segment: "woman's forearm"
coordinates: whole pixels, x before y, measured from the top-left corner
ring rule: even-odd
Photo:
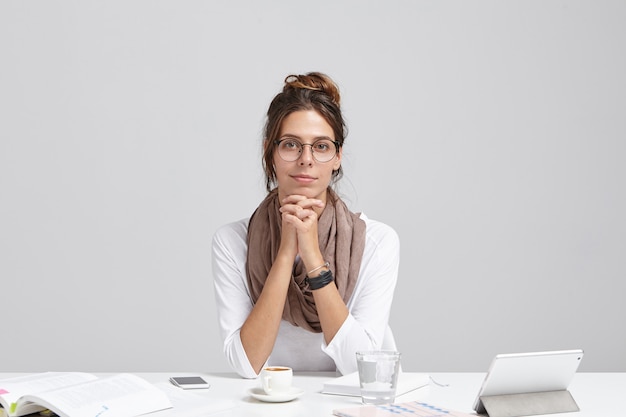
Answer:
[[[258,300],[241,328],[240,335],[243,347],[253,369],[259,373],[272,351],[279,329],[291,276],[291,272],[294,260],[284,257],[276,260],[271,269]]]
[[[322,288],[313,291],[313,294],[322,330],[326,344],[330,343],[343,324],[349,314],[348,309],[339,293],[335,284],[331,283]]]

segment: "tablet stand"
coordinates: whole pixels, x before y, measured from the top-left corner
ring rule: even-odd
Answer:
[[[579,408],[568,390],[562,390],[560,391],[553,391],[487,396],[479,397],[489,417],[514,417],[579,411]]]

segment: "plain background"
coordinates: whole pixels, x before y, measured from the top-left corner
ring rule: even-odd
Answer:
[[[626,371],[626,2],[597,0],[477,1],[255,1],[62,1],[1,1],[0,6],[0,287],[2,318],[1,371],[79,370],[96,371],[227,371],[218,335],[211,274],[210,241],[217,226],[249,216],[264,195],[260,148],[265,110],[289,73],[328,72],[340,85],[349,132],[344,151],[345,176],[338,190],[352,208],[396,228],[402,243],[400,274],[391,319],[405,369],[416,371],[485,371],[496,353],[581,348],[586,352],[580,371]]]

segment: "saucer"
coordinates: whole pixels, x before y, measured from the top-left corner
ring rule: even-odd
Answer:
[[[291,401],[303,394],[305,391],[299,388],[293,387],[287,392],[273,395],[269,395],[264,392],[262,388],[256,387],[257,388],[252,388],[248,391],[251,396],[261,401],[268,402],[286,402]]]

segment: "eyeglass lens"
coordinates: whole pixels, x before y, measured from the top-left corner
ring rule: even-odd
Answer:
[[[336,154],[336,147],[333,141],[326,139],[321,139],[316,141],[312,144],[303,144],[297,140],[293,139],[283,139],[278,142],[278,152],[280,157],[287,162],[293,162],[300,158],[303,151],[304,146],[310,146],[312,152],[313,158],[319,162],[327,162],[334,158]]]

